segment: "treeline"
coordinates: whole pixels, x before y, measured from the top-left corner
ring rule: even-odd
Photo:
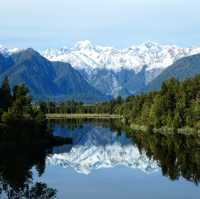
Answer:
[[[174,128],[175,129],[185,127],[191,127],[200,129],[200,75],[196,76],[196,77],[188,79],[184,81],[179,81],[173,78],[164,82],[162,86],[160,91],[156,92],[152,92],[144,94],[138,96],[134,96],[128,97],[125,102],[115,107],[115,112],[124,115],[125,121],[129,124],[134,124],[150,126],[157,128],[164,127]]]
[[[11,92],[11,90],[9,84],[8,78],[5,78],[0,89],[0,114],[1,122],[8,123],[17,120],[28,119],[45,120],[45,116],[40,110],[33,107],[31,103],[32,99],[28,94],[29,93],[28,89],[24,84],[15,86]]]
[[[126,124],[131,125],[136,125],[159,128],[164,127],[176,129],[178,128],[187,127],[197,128],[200,129],[200,75],[197,76],[184,81],[179,81],[173,78],[164,82],[162,86],[160,91],[156,92],[152,92],[134,96],[131,96],[126,99],[119,97],[108,102],[94,104],[88,105],[80,102],[70,101],[59,103],[48,102],[44,102],[40,103],[40,108],[43,112],[48,113],[103,113],[118,114],[122,115]]]
[[[109,113],[111,114],[115,112],[115,109],[117,105],[122,104],[123,100],[121,97],[119,97],[117,98],[112,100],[108,102],[99,103],[95,104],[86,104],[72,100],[58,103],[50,101],[48,102],[40,102],[39,105],[41,111],[45,113],[100,113]]]
[[[11,91],[9,84],[8,78],[5,78],[0,89],[0,141],[7,142],[32,142],[37,139],[41,138],[45,138],[50,136],[50,134],[46,132],[47,126],[45,114],[38,109],[32,106],[31,102],[31,98],[28,94],[28,89],[24,84],[20,85],[16,85]]]

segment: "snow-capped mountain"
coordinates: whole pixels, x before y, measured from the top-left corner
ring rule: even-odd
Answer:
[[[65,168],[69,167],[73,168],[76,172],[84,174],[89,174],[93,170],[104,168],[112,168],[116,166],[125,166],[133,169],[137,169],[142,171],[146,173],[150,173],[154,172],[158,170],[157,164],[153,161],[148,159],[148,157],[144,154],[140,154],[137,148],[131,145],[122,146],[122,145],[116,143],[116,144],[104,146],[93,146],[89,147],[83,146],[79,146],[73,147],[69,153],[55,154],[47,158],[47,164],[57,166],[61,166]]]
[[[111,96],[115,97],[119,96],[128,96],[145,90],[146,86],[167,68],[181,58],[200,53],[200,47],[187,48],[183,48],[172,45],[163,45],[153,42],[148,42],[122,49],[118,49],[111,47],[106,47],[97,45],[93,45],[90,41],[79,41],[72,48],[51,49],[47,49],[41,53],[45,57],[51,61],[60,61],[70,63],[74,69],[78,70],[84,80],[85,80],[100,93],[106,96]],[[8,57],[23,50],[15,48],[5,48],[0,45],[0,56]],[[8,67],[3,65],[2,68],[6,69]]]
[[[111,96],[106,96],[90,85],[81,75],[78,71],[73,68],[70,64],[62,62],[52,62],[47,59],[41,55],[36,51],[30,48],[24,50],[16,51],[6,49],[2,48],[2,53],[0,53],[0,83],[6,78],[4,77],[9,77],[9,82],[12,89],[16,85],[24,83],[29,89],[30,93],[35,100],[45,100],[49,99],[57,101],[76,100],[91,103],[93,102],[109,100]]]
[[[128,48],[119,50],[112,47],[107,47],[97,46],[93,45],[90,41],[86,40],[87,41],[81,41],[76,43],[74,47],[70,48],[52,49],[46,49],[43,53],[44,56],[51,60],[68,62],[72,64],[72,66],[78,69],[83,69],[87,68],[88,70],[97,69],[106,69],[116,71],[123,69],[128,69],[133,70],[137,73],[141,71],[144,65],[148,65],[147,70],[158,69],[163,69],[172,64],[176,60],[182,57],[194,54],[200,53],[200,48],[180,48],[174,45],[160,45],[154,42],[150,42],[144,43],[140,45],[132,46]]]
[[[47,164],[52,165],[61,166],[65,168],[70,167],[74,169],[77,172],[84,174],[88,174],[97,169],[106,168],[111,168],[117,166],[125,166],[134,169],[138,169],[146,173],[151,173],[157,171],[159,167],[155,161],[151,160],[146,156],[145,152],[140,153],[137,147],[133,145],[131,141],[124,135],[126,134],[117,135],[117,133],[112,133],[109,129],[105,128],[98,127],[94,128],[85,126],[80,133],[80,128],[76,133],[76,130],[73,134],[75,140],[73,145],[70,151],[52,155],[48,156],[47,160]]]
[[[14,53],[16,53],[20,51],[20,49],[16,48],[7,48],[2,45],[0,45],[0,53],[5,56],[8,56]]]
[[[47,49],[42,53],[45,57],[53,61],[61,61],[70,63],[75,68],[81,72],[85,79],[100,91],[106,94],[110,94],[114,96],[121,95],[128,95],[133,94],[139,90],[160,74],[163,70],[172,64],[177,60],[183,57],[200,53],[200,48],[196,47],[190,48],[181,48],[174,45],[160,45],[154,42],[148,42],[122,49],[118,49],[111,47],[105,47],[92,44],[89,40],[77,42],[72,48],[51,49]]]

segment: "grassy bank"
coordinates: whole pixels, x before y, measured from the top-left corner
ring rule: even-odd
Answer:
[[[84,113],[78,114],[60,114],[54,113],[56,114],[46,114],[47,119],[64,119],[62,118],[70,119],[83,118],[88,119],[92,118],[90,119],[120,119],[121,117],[120,115],[110,114],[82,114]]]
[[[130,129],[137,131],[147,132],[151,132],[150,131],[154,133],[167,134],[165,135],[170,134],[177,134],[192,135],[196,135],[200,136],[200,129],[188,127],[184,127],[175,129],[175,128],[164,127],[164,126],[160,128],[153,128],[143,125],[131,124],[130,127]]]

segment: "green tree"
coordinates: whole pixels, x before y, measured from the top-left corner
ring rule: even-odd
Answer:
[[[31,98],[28,94],[28,89],[23,83],[22,85],[18,85],[13,88],[13,102],[11,107],[10,110],[18,119],[21,118],[26,115],[27,117],[29,112],[30,113],[32,107],[31,106]]]
[[[2,85],[2,87],[0,89],[0,107],[4,109],[2,110],[7,110],[11,102],[11,89],[10,89],[8,77],[6,77],[3,82]]]

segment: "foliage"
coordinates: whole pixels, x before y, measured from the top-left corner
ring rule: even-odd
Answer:
[[[110,113],[110,114],[115,112],[116,105],[118,105],[122,103],[123,101],[124,100],[120,97],[117,98],[112,100],[108,102],[105,102],[93,104],[84,104],[84,103],[72,100],[64,102],[58,103],[50,101],[51,102],[41,102],[39,103],[40,111],[47,113]]]
[[[3,110],[7,110],[7,109],[11,102],[11,91],[10,89],[8,77],[6,77],[3,82],[2,85],[2,87],[0,89],[0,106]]]
[[[108,113],[113,114],[113,113],[122,115],[124,123],[131,125],[138,125],[150,127],[155,128],[159,128],[164,127],[172,129],[176,129],[184,127],[189,127],[193,128],[200,129],[200,75],[196,76],[196,77],[188,79],[184,81],[179,81],[174,78],[169,79],[162,84],[160,91],[156,91],[134,96],[131,96],[126,99],[119,97],[108,102],[99,103],[95,104],[84,104],[80,102],[70,101],[60,103],[50,102],[44,103],[46,102],[40,102],[40,110],[49,113]]]
[[[138,96],[134,96],[128,97],[126,101],[117,107],[117,112],[123,115],[127,119],[129,124],[136,124],[156,127],[157,128],[163,127],[163,126],[174,129],[181,128],[185,126],[195,128],[199,128],[200,120],[200,75],[182,82],[172,78],[164,82],[162,86],[160,91],[156,92],[152,92]]]
[[[18,142],[32,142],[38,139],[43,139],[47,137],[51,137],[50,133],[46,131],[47,127],[45,114],[35,107],[32,106],[31,102],[31,98],[28,94],[28,89],[24,84],[20,85],[16,85],[11,92],[9,85],[8,77],[4,79],[2,86],[0,89],[0,117],[1,115],[0,122],[0,140],[5,142],[9,141]]]

